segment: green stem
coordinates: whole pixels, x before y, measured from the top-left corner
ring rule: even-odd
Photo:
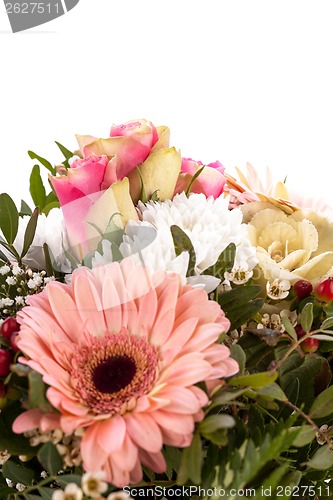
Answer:
[[[297,341],[293,342],[290,347],[283,356],[276,364],[273,369],[279,370],[286,359],[299,347],[302,342],[313,335],[318,333],[322,331],[323,330],[319,329],[307,333]]]

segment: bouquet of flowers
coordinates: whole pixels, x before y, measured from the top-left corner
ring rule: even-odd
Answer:
[[[0,498],[72,500],[95,498],[119,499],[140,497],[244,498],[329,498],[333,471],[333,222],[331,209],[319,200],[308,200],[283,182],[275,183],[269,171],[264,184],[251,165],[233,176],[218,162],[207,164],[181,157],[181,153],[169,144],[169,129],[142,119],[112,127],[109,137],[77,136],[79,148],[73,152],[57,142],[64,159],[56,166],[30,150],[28,155],[35,161],[30,178],[30,192],[35,208],[23,200],[18,208],[7,193],[0,194],[0,408]]]

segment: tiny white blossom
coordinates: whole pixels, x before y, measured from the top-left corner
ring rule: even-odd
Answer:
[[[100,498],[101,494],[106,492],[108,488],[108,484],[104,481],[105,475],[104,471],[98,471],[96,472],[88,472],[82,475],[82,489],[85,495],[89,496],[93,498]]]
[[[52,500],[82,500],[83,496],[83,493],[81,489],[74,483],[70,483],[66,486],[64,491],[58,490],[54,491],[52,496]]]
[[[267,282],[266,289],[268,297],[269,297],[274,300],[278,300],[286,298],[288,296],[290,288],[291,288],[290,282],[287,280],[282,280],[276,279],[271,283],[272,282]]]
[[[5,282],[9,285],[15,285],[16,283],[16,278],[11,276],[8,276],[5,281],[7,281]]]
[[[13,275],[16,276],[23,273],[23,269],[21,268],[17,265],[13,265],[12,272]]]
[[[16,485],[16,489],[21,492],[25,490],[27,487],[27,486],[21,483],[17,483]]]
[[[16,296],[15,299],[16,304],[19,305],[23,305],[24,307],[25,303],[25,298],[22,296]]]
[[[1,299],[1,300],[3,308],[4,306],[9,307],[13,305],[14,304],[14,300],[13,300],[9,298],[5,298]]]
[[[34,279],[30,278],[28,282],[27,283],[28,288],[32,290],[36,289],[36,284]]]
[[[127,492],[123,491],[115,491],[117,492],[113,492],[108,495],[107,500],[131,500],[133,497],[130,496]]]
[[[0,267],[0,273],[1,275],[5,275],[9,273],[11,269],[10,268],[8,265],[4,265]]]

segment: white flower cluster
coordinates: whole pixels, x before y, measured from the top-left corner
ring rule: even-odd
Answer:
[[[142,221],[130,221],[125,228],[125,235],[119,248],[123,257],[135,256],[153,272],[161,270],[178,273],[187,284],[204,288],[208,293],[215,289],[219,284],[221,280],[214,276],[205,275],[205,271],[216,264],[221,253],[231,243],[236,244],[236,254],[233,269],[223,277],[226,284],[233,282],[237,284],[245,283],[252,277],[253,269],[257,262],[255,255],[256,251],[248,240],[246,225],[242,223],[242,212],[237,209],[230,211],[228,207],[228,201],[221,196],[216,199],[200,194],[192,194],[188,197],[183,193],[177,195],[171,200],[160,202],[139,203]],[[173,225],[178,226],[187,236],[190,240],[195,252],[194,275],[186,278],[189,261],[189,253],[185,251],[178,255],[176,253],[171,231]],[[111,243],[103,241],[103,256],[96,252],[92,262],[93,266],[103,265],[112,260]]]
[[[25,266],[19,266],[15,263],[10,265],[5,264],[0,267],[0,310],[3,315],[16,314],[17,311],[29,303],[29,295],[39,293],[47,284],[49,282],[55,279],[53,276],[48,277],[45,271],[35,272]]]

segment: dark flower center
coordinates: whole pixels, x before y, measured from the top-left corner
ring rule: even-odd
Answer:
[[[133,359],[127,356],[117,356],[115,357],[111,357],[105,360],[95,368],[92,375],[92,379],[96,389],[102,393],[106,393],[110,394],[115,393],[126,387],[133,379],[136,373],[136,365]]]

